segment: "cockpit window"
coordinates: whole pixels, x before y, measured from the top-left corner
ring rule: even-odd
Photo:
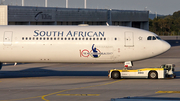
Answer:
[[[147,39],[147,40],[151,40],[151,36],[150,35]]]
[[[159,40],[161,40],[161,38],[157,36],[155,37]]]
[[[157,37],[153,36],[148,36],[147,40],[156,40],[156,38],[159,39]]]

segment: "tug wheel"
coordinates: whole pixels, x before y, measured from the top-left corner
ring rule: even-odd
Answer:
[[[150,79],[157,79],[158,77],[158,75],[156,71],[152,71],[148,73],[150,74],[148,75]]]
[[[116,71],[114,71],[113,73],[112,71],[111,77],[114,79],[120,79],[120,72]]]

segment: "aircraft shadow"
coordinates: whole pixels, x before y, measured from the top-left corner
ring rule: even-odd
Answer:
[[[15,71],[0,71],[0,78],[16,78],[31,77],[44,77],[59,76],[72,76],[70,77],[79,76],[93,76],[91,77],[96,76],[96,77],[99,76],[103,76],[107,77],[108,75],[108,71],[60,71],[54,70],[42,69],[45,67],[35,67],[37,68],[32,68],[23,70]],[[175,71],[176,77],[175,79],[180,79],[180,71]]]
[[[30,77],[41,77],[56,76],[73,76],[71,77],[76,76],[106,76],[107,78],[108,74],[108,71],[61,71],[51,70],[43,69],[43,67],[39,67],[37,68],[33,68],[17,71],[0,71],[0,78],[15,78]]]

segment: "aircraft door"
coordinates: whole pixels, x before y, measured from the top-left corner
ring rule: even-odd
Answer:
[[[125,32],[124,36],[125,40],[125,47],[134,47],[134,37],[133,32]]]
[[[6,46],[12,45],[12,40],[13,32],[9,31],[5,32],[4,33],[3,44]]]

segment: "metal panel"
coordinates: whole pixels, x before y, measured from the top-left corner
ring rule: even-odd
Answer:
[[[8,31],[4,33],[3,44],[6,45],[12,45],[12,40],[13,32]]]
[[[125,39],[125,47],[134,47],[134,37],[133,32],[125,32],[125,37],[124,35]]]

